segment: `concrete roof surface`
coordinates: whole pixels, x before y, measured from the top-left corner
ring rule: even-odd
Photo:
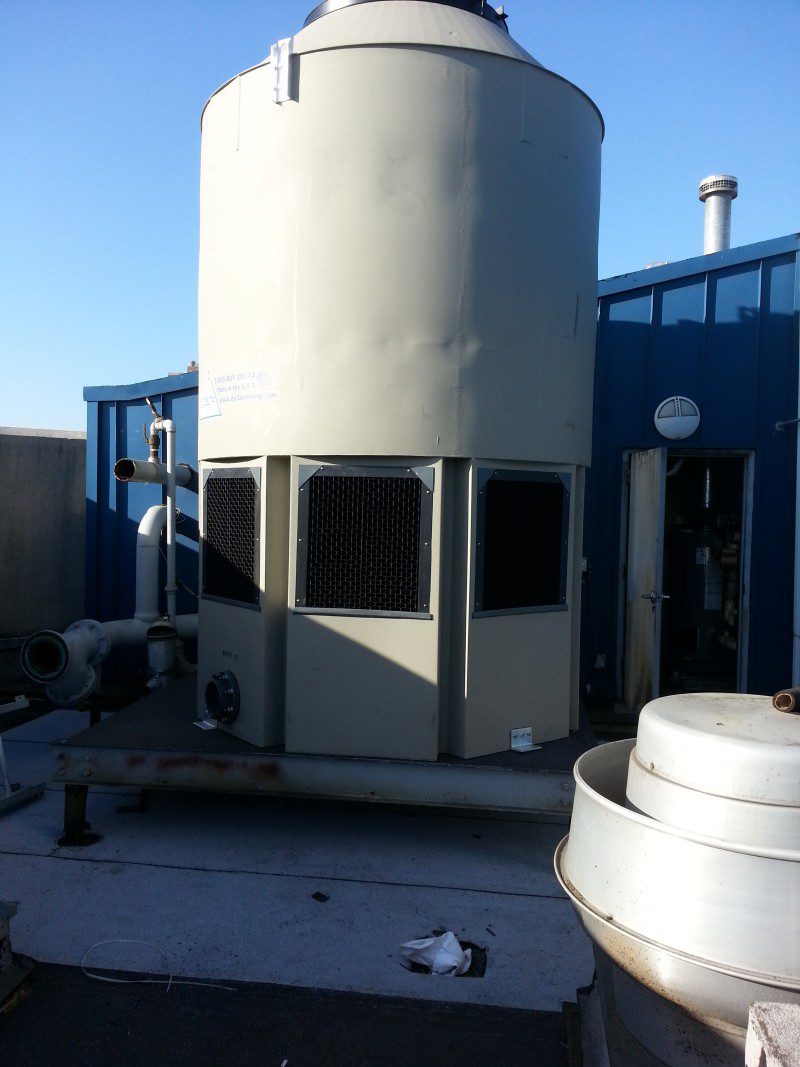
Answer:
[[[0,841],[0,879],[4,898],[20,902],[11,932],[15,949],[43,962],[79,965],[88,952],[91,966],[164,973],[166,964],[174,974],[212,980],[236,980],[558,1012],[593,975],[592,950],[552,873],[552,854],[565,826],[425,811],[409,811],[278,799],[153,793],[146,813],[117,811],[138,798],[108,789],[91,789],[87,818],[104,839],[89,848],[59,848],[64,793],[52,784],[43,798],[4,816]],[[407,972],[400,964],[399,944],[442,927],[488,948],[488,969],[483,979],[432,978]],[[87,724],[85,714],[60,710],[4,735],[9,775],[26,786],[50,777],[53,759],[48,741],[73,734]],[[134,938],[158,947],[114,943],[92,950],[97,941]],[[330,897],[322,904],[311,896],[317,891]]]

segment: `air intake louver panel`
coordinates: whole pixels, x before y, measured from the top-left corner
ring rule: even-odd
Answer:
[[[318,470],[300,489],[298,558],[297,607],[368,614],[414,614],[427,612],[429,605],[431,514],[431,492],[413,472],[402,468],[353,468],[327,467]]]
[[[556,609],[565,606],[569,507],[569,493],[558,474],[518,471],[495,471],[487,478],[479,492],[477,553],[476,612],[495,612]]]
[[[259,488],[256,478],[257,473],[245,468],[213,469],[206,478],[204,492],[203,595],[252,607],[258,607],[260,602],[258,560]]]

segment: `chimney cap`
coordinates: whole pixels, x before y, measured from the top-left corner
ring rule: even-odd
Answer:
[[[731,175],[718,174],[711,175],[702,180],[699,186],[699,199],[704,203],[706,198],[713,193],[719,193],[728,194],[731,200],[736,198],[738,194],[738,182],[735,176]]]

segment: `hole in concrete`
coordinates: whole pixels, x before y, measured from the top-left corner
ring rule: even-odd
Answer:
[[[488,949],[484,946],[478,945],[468,940],[458,938],[462,950],[471,950],[472,954],[470,967],[464,974],[457,977],[470,978],[483,978],[486,972],[488,953]],[[403,963],[406,968],[413,973],[431,976],[430,968],[406,959]],[[445,929],[437,929],[428,934],[419,935],[419,939],[430,937],[438,937],[445,933]]]

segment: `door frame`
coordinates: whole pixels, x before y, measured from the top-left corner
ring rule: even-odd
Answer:
[[[755,453],[750,451],[741,453],[744,459],[742,509],[741,554],[741,567],[739,589],[739,631],[737,645],[738,654],[737,669],[737,691],[744,693],[748,691],[749,636],[750,624],[750,578],[752,547]]]
[[[616,643],[615,682],[615,700],[624,703],[625,679],[624,675],[627,602],[628,523],[630,506],[631,455],[639,449],[625,449],[622,454],[622,474],[619,541],[620,548],[617,565]]]
[[[667,447],[667,465],[672,459],[689,458],[739,458],[743,460],[741,546],[737,646],[737,692],[747,693],[749,650],[750,606],[750,582],[753,520],[755,451],[739,449],[701,449],[671,448]],[[627,585],[628,537],[630,497],[630,463],[632,454],[643,450],[642,448],[627,448],[622,453],[622,497],[620,511],[620,548],[617,569],[616,663],[615,668],[616,699],[624,702]]]

